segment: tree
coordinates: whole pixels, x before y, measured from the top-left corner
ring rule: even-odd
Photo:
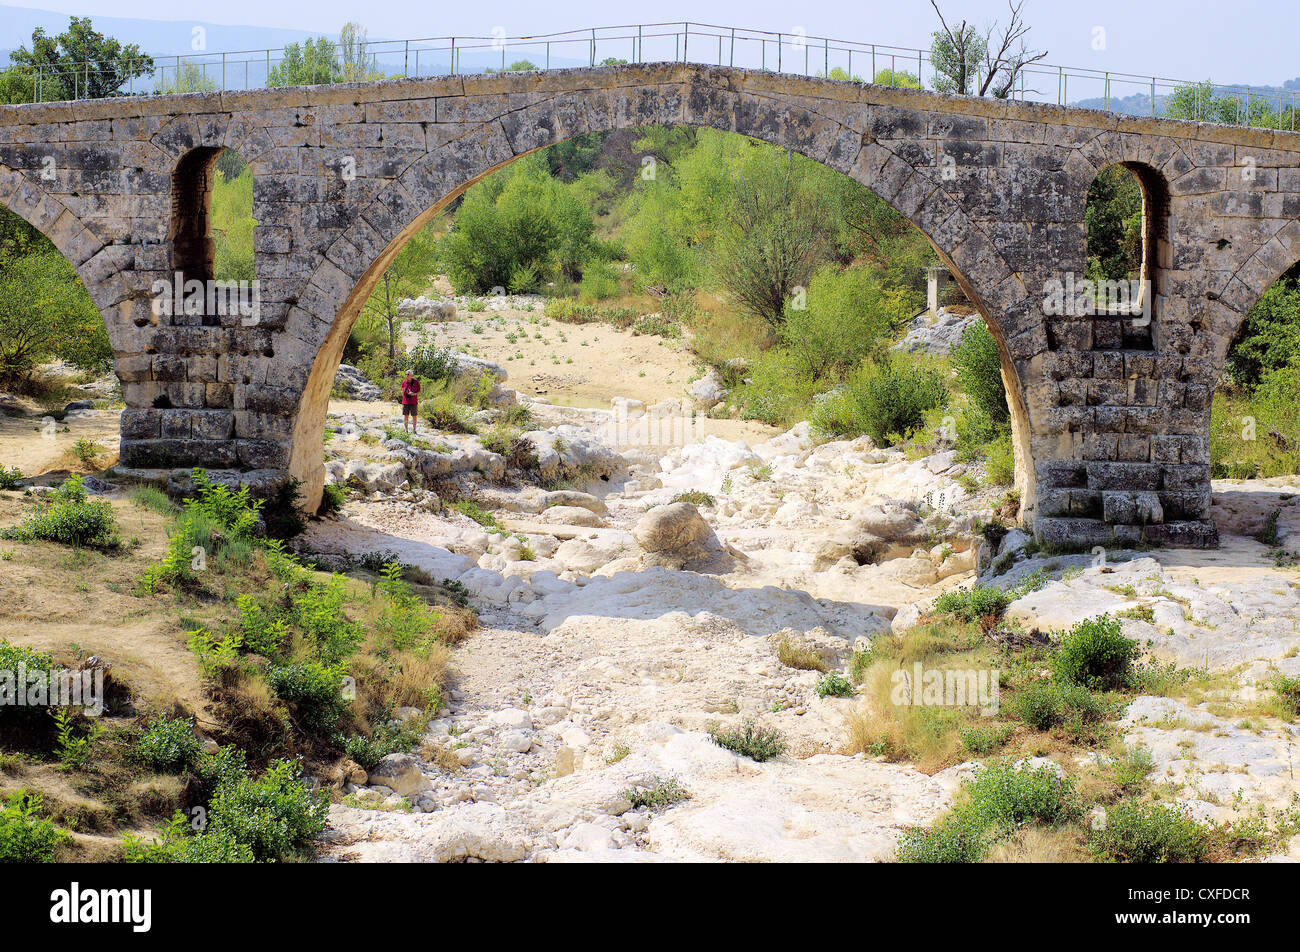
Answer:
[[[23,46],[10,54],[11,63],[38,72],[42,88],[47,83],[59,88],[62,98],[103,98],[120,94],[122,86],[130,80],[151,73],[154,68],[153,59],[144,54],[136,44],[125,45],[94,30],[90,19],[72,16],[68,30],[56,37],[49,37],[41,27],[32,33],[32,49]]]
[[[71,265],[45,238],[21,256],[0,257],[0,379],[16,380],[27,376],[38,362],[56,356],[86,370],[101,370],[110,365],[112,354],[103,320]]]
[[[1300,352],[1300,263],[1291,269],[1278,281],[1268,288],[1252,308],[1238,333],[1238,341],[1229,354],[1227,367],[1233,382],[1249,390],[1254,389],[1265,376],[1291,363]]]
[[[447,276],[458,292],[485,292],[500,287],[514,293],[535,291],[556,276],[578,277],[593,248],[594,220],[577,187],[564,185],[549,174],[544,156],[525,158],[470,188],[455,216],[455,228],[442,243]]]
[[[207,77],[204,68],[200,65],[188,60],[183,60],[173,68],[169,78],[166,66],[162,67],[163,75],[155,86],[155,92],[161,94],[174,94],[212,92],[218,88],[215,82]]]
[[[922,89],[923,85],[917,75],[904,71],[886,68],[877,72],[873,80],[874,85],[889,86],[916,89]]]
[[[989,95],[1002,99],[1008,98],[1014,90],[1017,81],[1028,66],[1045,58],[1048,53],[1028,49],[1023,42],[1030,28],[1023,22],[1021,15],[1024,0],[1008,0],[1010,18],[1006,28],[998,36],[996,22],[983,33],[963,20],[955,29],[949,27],[935,0],[930,1],[940,20],[941,30],[932,34],[931,61],[936,71],[935,88],[940,91],[964,94]]]
[[[282,61],[271,70],[267,80],[268,87],[323,84],[340,82],[343,78],[343,67],[338,58],[336,44],[322,36],[316,39],[309,39],[302,44],[290,43],[284,48]]]
[[[423,228],[401,249],[383,274],[362,309],[362,318],[372,324],[382,325],[386,334],[388,359],[391,367],[397,358],[399,321],[397,307],[399,301],[417,294],[425,289],[436,270],[437,249],[435,239]]]
[[[712,255],[712,266],[717,279],[743,309],[760,317],[774,327],[781,326],[792,294],[799,287],[806,287],[813,270],[834,245],[836,232],[831,200],[815,185],[817,177],[809,172],[809,160],[772,149],[755,149],[734,176],[726,183],[720,204],[717,238]]]
[[[1246,102],[1245,98],[1234,95],[1217,95],[1213,84],[1208,81],[1180,86],[1171,94],[1164,107],[1164,114],[1167,118],[1269,128],[1290,128],[1292,118],[1289,105],[1280,115],[1266,98],[1257,96]]]
[[[1141,239],[1143,206],[1141,188],[1133,173],[1121,165],[1112,165],[1102,170],[1090,185],[1085,210],[1087,276],[1092,279],[1129,280],[1137,277],[1142,263]]]
[[[368,36],[367,30],[358,23],[350,21],[343,26],[340,35],[339,49],[342,62],[342,79],[346,82],[355,82],[367,78],[367,70],[365,64],[365,48]]]

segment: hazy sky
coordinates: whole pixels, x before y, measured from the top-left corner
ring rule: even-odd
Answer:
[[[764,0],[696,0],[676,6],[659,4],[612,4],[604,0],[483,0],[473,3],[433,3],[404,0],[359,4],[352,0],[268,3],[264,0],[223,0],[219,3],[187,3],[174,0],[28,0],[20,5],[70,13],[288,28],[333,33],[349,18],[364,23],[372,38],[491,34],[495,26],[514,36],[588,27],[673,20],[688,16],[694,21],[775,31],[805,30],[807,34],[907,46],[926,46],[936,20],[928,0],[804,0],[797,4]],[[1218,82],[1274,84],[1300,75],[1300,0],[1025,0],[1032,44],[1048,51],[1050,63],[1184,79],[1214,78]],[[981,25],[1006,18],[1006,0],[946,0],[941,4],[950,22],[964,18]]]

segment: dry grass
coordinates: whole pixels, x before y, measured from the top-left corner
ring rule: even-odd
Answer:
[[[1010,837],[995,844],[984,861],[994,863],[1081,863],[1090,861],[1082,832],[1074,827],[1053,827],[1031,826],[1019,830]]]
[[[806,647],[797,645],[787,639],[783,639],[777,643],[777,656],[781,663],[788,667],[800,670],[809,670],[827,673],[830,669],[826,662],[814,651]]]

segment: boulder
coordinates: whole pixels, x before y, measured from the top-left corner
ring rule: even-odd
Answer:
[[[711,369],[703,377],[691,384],[688,391],[695,409],[708,410],[716,406],[724,400],[729,392],[715,370]]]
[[[656,507],[644,515],[637,523],[633,530],[634,539],[645,551],[655,553],[678,553],[693,549],[714,533],[693,503],[680,502]]]
[[[349,399],[372,402],[381,400],[383,396],[382,391],[367,378],[357,367],[346,364],[340,364],[335,377],[335,386]]]
[[[398,796],[407,796],[426,788],[426,781],[413,757],[407,754],[394,753],[384,756],[369,773],[369,784],[391,788]]]

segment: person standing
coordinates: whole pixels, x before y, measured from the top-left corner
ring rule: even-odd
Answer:
[[[407,370],[401,385],[401,394],[400,401],[402,408],[404,430],[418,435],[418,409],[421,386],[419,380],[413,376],[412,371]]]

